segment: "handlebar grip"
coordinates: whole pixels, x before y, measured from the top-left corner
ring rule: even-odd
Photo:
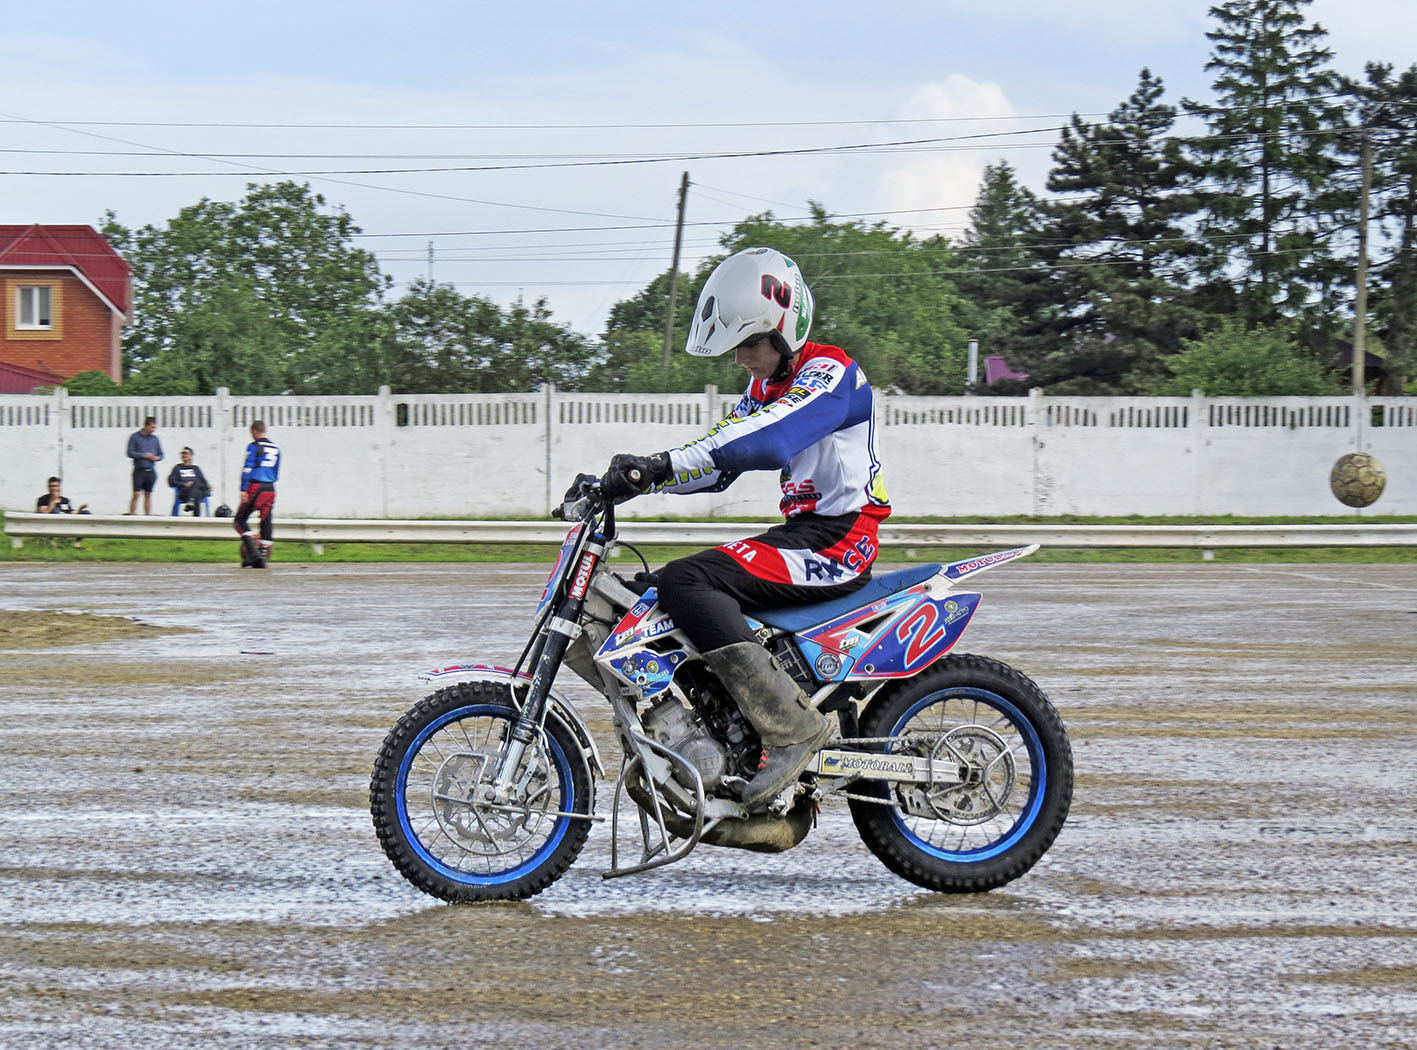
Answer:
[[[642,471],[639,468],[633,467],[626,472],[627,479],[633,484],[637,486],[642,483],[644,476]]]

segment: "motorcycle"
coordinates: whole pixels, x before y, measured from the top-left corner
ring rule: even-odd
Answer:
[[[750,613],[750,628],[823,713],[836,714],[842,734],[827,741],[796,783],[750,812],[736,793],[757,770],[762,750],[757,734],[696,650],[658,606],[647,562],[637,579],[624,579],[609,567],[618,542],[614,503],[602,496],[598,480],[582,474],[555,515],[572,523],[538,603],[529,640],[514,668],[478,664],[447,667],[422,676],[442,686],[398,718],[378,752],[370,784],[371,813],[379,842],[396,869],[418,889],[449,902],[523,899],[546,889],[575,862],[595,822],[595,781],[606,772],[585,720],[554,682],[564,664],[608,699],[622,756],[611,808],[610,879],[684,860],[700,843],[772,853],[796,847],[812,829],[821,800],[843,797],[862,842],[890,871],[919,886],[942,892],[987,892],[1025,874],[1051,846],[1067,818],[1073,786],[1071,747],[1064,724],[1043,691],[1025,675],[994,659],[950,653],[978,608],[982,594],[956,589],[964,579],[1036,551],[1036,544],[960,561],[878,574],[844,599]],[[639,822],[627,835],[638,851],[621,856],[621,812]]]

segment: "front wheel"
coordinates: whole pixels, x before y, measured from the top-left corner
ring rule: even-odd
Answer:
[[[562,875],[578,855],[588,834],[593,804],[593,779],[588,760],[572,732],[557,717],[547,717],[545,731],[528,746],[507,797],[493,798],[491,789],[499,758],[518,715],[507,682],[465,682],[440,690],[413,706],[392,728],[379,751],[370,785],[371,814],[380,843],[397,870],[411,883],[428,894],[452,902],[523,899],[539,892]]]
[[[850,810],[863,842],[893,872],[918,885],[941,892],[983,892],[1022,876],[1041,858],[1060,832],[1069,810],[1073,784],[1072,752],[1064,724],[1043,692],[1030,679],[1002,663],[985,657],[962,655],[945,658],[919,676],[883,690],[868,705],[859,724],[862,737],[889,738],[874,749],[927,759],[923,767],[943,771],[937,782],[864,782],[854,792],[880,801],[850,800]]]

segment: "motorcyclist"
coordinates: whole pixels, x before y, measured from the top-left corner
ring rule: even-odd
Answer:
[[[616,454],[602,480],[603,491],[617,501],[651,490],[686,493],[722,490],[746,470],[779,469],[785,522],[760,534],[670,562],[658,575],[658,601],[702,654],[757,731],[764,747],[760,768],[740,794],[749,807],[773,799],[794,782],[833,732],[833,724],[758,642],[742,611],[830,600],[852,592],[867,581],[877,550],[877,525],[891,513],[873,443],[874,394],[859,366],[841,348],[808,342],[814,301],[795,262],[774,249],[757,247],[729,256],[712,272],[700,296],[685,349],[691,355],[713,357],[729,352],[753,377],[734,411],[705,435],[683,446],[647,456]]]

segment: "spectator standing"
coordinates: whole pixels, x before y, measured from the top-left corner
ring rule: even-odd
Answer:
[[[275,500],[275,487],[280,467],[280,450],[266,435],[265,424],[260,420],[254,420],[249,428],[253,440],[248,446],[242,472],[242,496],[233,521],[234,528],[242,538],[242,565],[263,568],[268,560],[273,544],[273,508]],[[253,511],[261,516],[258,545],[256,531],[247,529],[248,520]]]
[[[172,515],[177,515],[182,506],[190,506],[194,515],[198,515],[201,503],[210,493],[210,486],[200,467],[193,462],[194,451],[189,447],[184,447],[180,454],[181,463],[173,468],[167,479],[169,486],[176,490]]]
[[[155,433],[156,427],[156,417],[147,416],[142,428],[131,435],[128,442],[127,455],[133,461],[132,492],[128,514],[132,516],[136,511],[139,495],[144,496],[144,514],[151,514],[152,491],[157,478],[156,463],[163,459],[161,444]]]

